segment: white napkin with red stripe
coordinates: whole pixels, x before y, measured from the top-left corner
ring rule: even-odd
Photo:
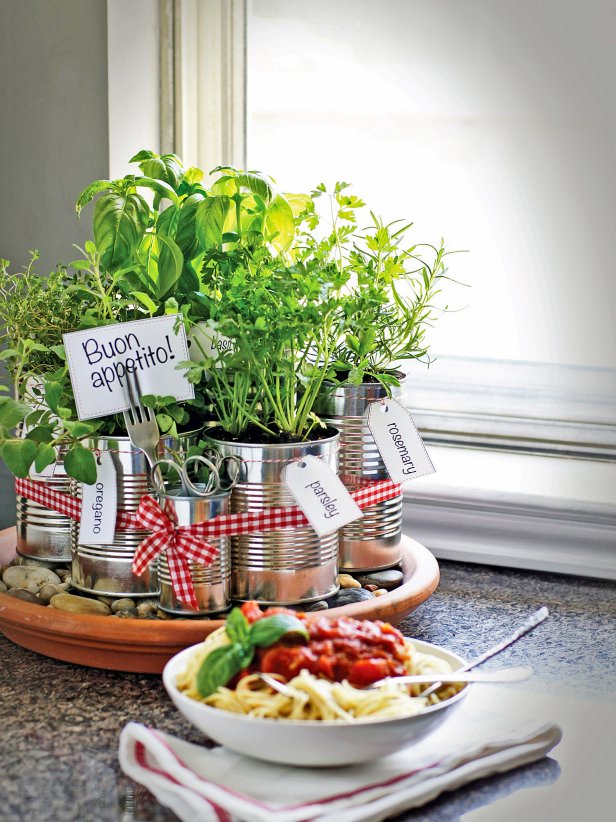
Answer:
[[[526,706],[533,703],[528,695],[495,686],[475,686],[457,711],[428,737],[394,754],[364,765],[322,769],[292,767],[263,762],[237,754],[222,747],[207,749],[135,723],[129,723],[120,734],[119,763],[126,774],[149,789],[161,804],[172,809],[183,822],[301,822],[308,819],[320,822],[375,822],[430,801],[443,792],[454,790],[476,779],[503,772],[540,759],[560,741],[562,731],[553,723],[532,717]]]

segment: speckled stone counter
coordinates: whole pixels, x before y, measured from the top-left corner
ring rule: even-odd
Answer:
[[[159,806],[146,790],[134,784],[118,770],[117,741],[123,725],[133,719],[197,743],[203,739],[177,712],[166,697],[159,677],[94,670],[52,660],[17,647],[0,634],[0,821],[49,822],[175,821],[175,815]],[[524,687],[532,700],[534,694],[555,692],[573,698],[597,712],[616,696],[616,586],[612,583],[543,574],[512,571],[455,563],[441,563],[442,581],[437,592],[402,623],[403,633],[446,646],[469,658],[503,638],[541,604],[549,606],[551,618],[492,664],[531,664],[537,673]],[[510,773],[478,782],[397,819],[432,821],[467,819],[505,820],[506,797],[524,796],[528,787],[548,787],[559,781],[560,766],[555,755]],[[536,818],[525,812],[525,822],[547,818],[544,811]]]

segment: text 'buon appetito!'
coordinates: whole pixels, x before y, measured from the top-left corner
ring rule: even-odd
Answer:
[[[172,396],[179,400],[194,398],[194,390],[183,372],[175,367],[179,362],[188,360],[188,348],[185,332],[176,315],[167,316],[111,325],[65,334],[64,343],[79,419],[83,420],[119,412],[129,407],[126,383],[128,375],[135,374],[142,394],[150,394]]]

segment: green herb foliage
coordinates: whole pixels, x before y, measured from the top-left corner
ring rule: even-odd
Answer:
[[[197,689],[202,697],[210,696],[220,687],[225,685],[238,674],[249,666],[253,659],[256,647],[269,647],[284,638],[292,635],[304,641],[309,641],[309,634],[305,625],[297,618],[289,614],[277,614],[259,619],[250,625],[240,609],[235,607],[227,618],[225,629],[231,643],[215,649],[205,658],[197,675]]]
[[[435,303],[446,275],[445,258],[453,252],[446,252],[442,239],[438,246],[409,242],[410,224],[386,223],[371,211],[368,226],[358,229],[358,216],[364,207],[363,201],[348,192],[348,183],[339,182],[330,193],[324,185],[317,186],[304,209],[298,247],[302,259],[334,266],[345,284],[342,305],[344,319],[337,327],[342,329],[336,344],[335,358],[331,365],[336,374],[335,381],[359,384],[367,380],[377,380],[386,386],[398,384],[397,369],[401,361],[411,359],[430,361],[426,331],[432,324],[436,310]],[[316,209],[315,199],[323,198],[329,207],[324,210],[330,220],[329,229],[322,229],[323,218]]]

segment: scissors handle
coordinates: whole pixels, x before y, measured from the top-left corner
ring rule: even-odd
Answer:
[[[193,496],[205,497],[216,493],[221,490],[219,470],[215,464],[204,456],[193,456],[186,459],[183,465],[184,480],[190,491]],[[188,465],[192,463],[197,463],[207,468],[209,473],[204,489],[195,486],[188,475]]]
[[[151,474],[153,485],[158,493],[164,494],[166,490],[163,477],[159,469],[160,466],[165,465],[175,470],[179,478],[183,496],[189,496],[190,494],[187,475],[182,466],[170,459],[161,458],[152,463],[151,468]]]

